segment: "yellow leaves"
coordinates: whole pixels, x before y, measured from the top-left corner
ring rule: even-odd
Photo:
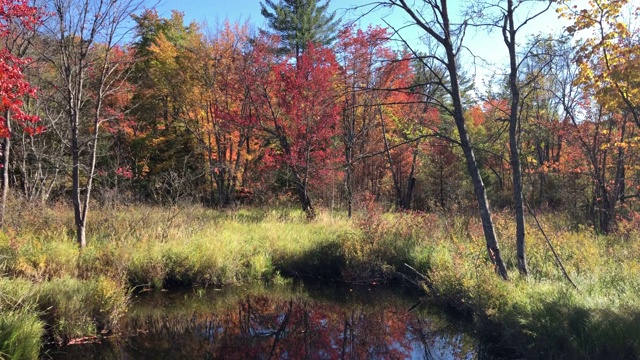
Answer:
[[[164,143],[167,141],[167,137],[161,136],[156,136],[149,140],[151,146],[155,148]],[[160,130],[162,130],[161,128]]]
[[[630,145],[630,144],[626,142],[617,142],[613,145],[619,148],[625,149],[631,146]]]
[[[615,29],[615,33],[620,37],[627,38],[625,37],[629,37],[630,34],[626,25],[622,22],[618,22],[614,24],[613,27]]]
[[[562,17],[574,21],[565,31],[574,35],[582,31],[591,31],[591,35],[581,39],[578,54],[575,58],[579,71],[574,83],[580,85],[593,94],[600,105],[612,111],[619,112],[621,108],[629,106],[629,101],[634,101],[640,97],[640,78],[635,74],[640,74],[640,61],[637,46],[630,40],[632,36],[627,25],[625,16],[631,14],[628,0],[591,0],[585,8],[579,8],[575,5],[570,7],[567,2],[561,2],[560,12]]]
[[[165,35],[161,33],[151,45],[149,48],[150,52],[154,54],[157,59],[166,61],[173,59],[178,55],[178,51],[175,45],[168,40]]]
[[[631,148],[629,147],[633,147],[636,145],[626,142],[615,142],[611,143],[604,143],[600,145],[599,149],[601,150],[605,150],[609,149],[613,147],[624,149]]]
[[[144,163],[142,165],[141,172],[141,176],[143,177],[147,175],[150,171],[148,164]]]

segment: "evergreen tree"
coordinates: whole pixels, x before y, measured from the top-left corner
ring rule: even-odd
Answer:
[[[267,19],[269,26],[273,30],[272,34],[281,36],[282,45],[281,52],[294,52],[297,58],[306,48],[309,43],[324,45],[328,45],[335,40],[338,26],[340,21],[335,19],[335,12],[329,14],[327,11],[329,6],[330,1],[328,0],[322,5],[318,5],[318,0],[280,0],[277,4],[270,0],[266,0],[261,4],[261,14]]]

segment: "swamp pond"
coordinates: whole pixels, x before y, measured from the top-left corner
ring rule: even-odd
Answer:
[[[200,289],[178,292],[146,292],[134,296],[128,313],[122,321],[117,335],[102,338],[99,342],[48,349],[42,357],[53,359],[267,359],[476,359],[477,341],[463,329],[464,325],[449,319],[424,305],[414,306],[420,301],[419,294],[400,288],[378,287],[319,286],[299,285],[271,287],[235,287],[222,289]]]

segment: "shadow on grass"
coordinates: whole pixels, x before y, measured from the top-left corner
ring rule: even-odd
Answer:
[[[618,309],[590,309],[578,304],[572,303],[570,299],[561,296],[554,299],[540,301],[527,311],[525,309],[505,311],[495,319],[489,320],[484,316],[479,317],[477,329],[483,348],[481,352],[488,358],[501,359],[523,358],[538,359],[640,359],[640,313],[634,310]]]
[[[306,279],[329,280],[338,280],[342,278],[342,272],[346,265],[346,262],[341,244],[337,242],[325,242],[317,244],[311,248],[296,254],[289,254],[278,256],[274,259],[274,265],[276,269],[282,276]]]

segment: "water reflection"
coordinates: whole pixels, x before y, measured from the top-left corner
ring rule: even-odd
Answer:
[[[314,289],[307,286],[284,289],[235,289],[231,291],[204,291],[185,294],[148,294],[137,299],[124,323],[123,332],[128,335],[109,339],[100,344],[71,346],[49,353],[55,359],[291,359],[476,359],[473,340],[427,309],[408,310],[418,297],[401,293],[396,289],[358,289],[323,287]]]

